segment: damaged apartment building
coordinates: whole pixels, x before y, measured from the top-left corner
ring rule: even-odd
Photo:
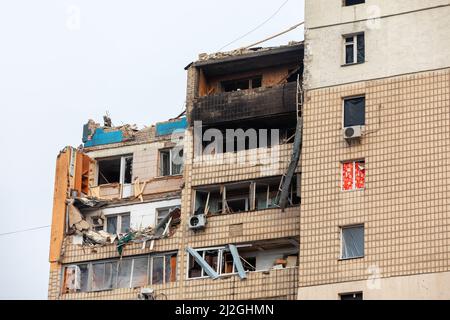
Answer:
[[[50,299],[281,299],[285,300],[330,299],[450,299],[450,253],[449,181],[450,175],[450,45],[447,32],[450,28],[450,0],[305,0],[305,40],[277,47],[239,49],[234,51],[203,55],[187,66],[187,95],[185,112],[177,118],[140,130],[130,126],[114,127],[107,116],[103,127],[90,120],[83,128],[83,147],[63,149],[57,160],[50,256],[51,265],[49,295]]]
[[[83,128],[83,145],[76,149],[68,147],[61,152],[57,161],[50,258],[51,268],[49,298],[55,299],[296,299],[298,285],[300,178],[299,161],[301,146],[301,85],[303,47],[302,43],[292,43],[282,47],[246,50],[212,55],[200,55],[198,60],[188,66],[187,108],[185,115],[141,130],[129,125],[114,127],[106,116],[103,127],[91,120]],[[227,135],[227,130],[233,130],[234,135]]]

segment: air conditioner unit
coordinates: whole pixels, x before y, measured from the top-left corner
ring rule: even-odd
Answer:
[[[344,135],[344,139],[348,140],[353,139],[360,138],[362,135],[363,126],[352,126],[350,127],[345,127],[343,130]]]
[[[193,230],[197,230],[205,228],[206,224],[206,216],[203,214],[198,214],[200,215],[195,215],[190,217],[188,223],[189,221],[189,229]]]

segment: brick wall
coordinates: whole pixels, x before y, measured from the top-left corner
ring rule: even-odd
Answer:
[[[445,271],[450,270],[450,218],[448,210],[450,199],[448,183],[450,176],[450,71],[446,69],[314,90],[307,93],[305,98],[302,167],[302,212],[300,220],[300,286],[310,286],[330,283],[368,279],[370,266],[375,266],[383,277]],[[344,141],[342,131],[342,97],[366,94],[366,131],[359,145],[350,146]],[[340,262],[340,226],[365,223],[365,258]],[[364,158],[366,162],[366,186],[364,190],[352,192],[340,192],[340,165],[341,161]]]

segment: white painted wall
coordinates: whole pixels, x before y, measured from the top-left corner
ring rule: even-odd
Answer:
[[[95,211],[85,215],[88,216],[97,216],[102,214],[106,216],[111,215],[115,215],[125,213],[130,213],[130,222],[132,230],[140,230],[150,226],[155,227],[156,219],[156,215],[157,209],[169,208],[181,205],[181,199],[172,199],[174,200],[169,200],[146,203],[113,207],[102,209]]]
[[[299,288],[298,295],[298,300],[339,300],[339,294],[346,293],[363,292],[363,300],[420,300],[425,299],[442,300],[446,300],[450,299],[450,272],[443,272],[441,273],[423,274],[417,275],[376,279],[365,281],[360,281],[340,283],[319,286],[305,287]]]
[[[450,37],[448,33],[450,29],[450,6],[446,7],[382,18],[376,21],[371,20],[330,26],[328,25],[369,18],[378,11],[382,17],[388,15],[439,5],[450,5],[450,0],[433,0],[429,1],[415,0],[367,0],[365,4],[348,7],[342,7],[342,0],[306,0],[306,12],[305,18],[306,28],[305,41],[306,45],[305,60],[305,88],[311,89],[422,71],[450,67]],[[366,53],[366,60],[364,64],[342,67],[344,60],[342,35],[365,31]]]

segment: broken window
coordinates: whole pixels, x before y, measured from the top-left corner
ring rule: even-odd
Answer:
[[[294,267],[298,266],[298,247],[287,240],[275,240],[269,244],[264,242],[246,245],[237,245],[240,264],[245,272],[264,271],[273,268],[280,268]],[[237,267],[232,254],[230,246],[216,248],[200,249],[195,250],[206,263],[219,275],[229,275],[238,273]],[[206,272],[193,256],[189,252],[188,257],[188,276],[190,279],[206,277],[209,275]]]
[[[343,112],[344,128],[355,126],[365,126],[365,97],[353,97],[351,98],[344,98],[344,108]]]
[[[171,176],[178,175],[182,174],[183,168],[183,159],[184,155],[183,150],[177,147],[172,149],[160,150],[160,176]]]
[[[161,209],[157,209],[156,212],[156,226],[159,225],[160,222],[164,220],[165,217],[167,217],[167,214],[168,216],[171,209],[172,208],[165,208]]]
[[[111,234],[124,234],[129,232],[130,230],[130,213],[126,213],[124,214],[117,215],[111,216],[107,216],[106,219],[106,231]]]
[[[360,190],[365,188],[365,160],[360,160],[358,161],[354,161],[346,162],[342,163],[342,191]]]
[[[230,92],[243,90],[252,89],[258,88],[262,86],[262,76],[254,76],[256,77],[233,80],[223,81],[221,83],[222,91],[225,92]]]
[[[345,64],[349,64],[364,63],[365,61],[365,38],[364,33],[359,33],[361,34],[345,36],[344,37]]]
[[[365,3],[365,0],[344,0],[344,6],[351,6]]]
[[[356,226],[345,227],[341,228],[341,259],[346,259],[359,258],[364,257],[364,225]]]
[[[155,284],[160,284],[164,282],[164,257],[153,257],[152,262],[152,283]]]
[[[91,262],[87,264],[73,265],[65,267],[64,274],[64,292],[84,292],[101,291],[114,289],[143,287],[147,285],[167,283],[176,281],[177,257],[177,253],[169,253],[157,256],[142,256],[134,258],[125,258],[118,260]]]
[[[98,185],[102,185],[115,183],[126,184],[132,184],[132,174],[133,156],[123,156],[121,157],[117,157],[105,159],[98,160]]]
[[[228,184],[196,189],[195,194],[194,214],[228,214],[237,213],[274,208],[278,208],[277,201],[281,179],[281,177],[271,177],[252,181]],[[295,206],[300,204],[300,175],[297,175],[297,179],[292,180],[288,197],[288,206]]]

